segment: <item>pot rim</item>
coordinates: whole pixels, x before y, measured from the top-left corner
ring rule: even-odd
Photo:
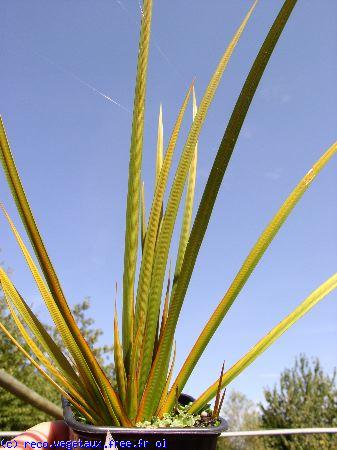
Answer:
[[[194,435],[218,435],[227,430],[228,426],[227,421],[221,417],[219,417],[220,425],[211,427],[185,427],[175,428],[171,427],[163,428],[141,428],[135,427],[131,428],[127,427],[99,426],[84,424],[76,420],[73,414],[69,401],[63,397],[62,398],[63,415],[65,423],[72,429],[79,432],[91,434],[107,433],[108,431],[116,435],[121,435],[128,434],[135,435],[139,434],[156,435],[168,434],[171,435],[179,434]]]

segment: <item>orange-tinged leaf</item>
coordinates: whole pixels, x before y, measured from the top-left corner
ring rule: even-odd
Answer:
[[[117,307],[116,302],[115,305],[114,329],[114,358],[116,371],[116,375],[119,394],[124,406],[126,403],[126,376],[123,357],[123,350],[120,342],[119,333]]]
[[[227,371],[224,374],[221,381],[221,386],[222,388],[226,386],[234,379],[260,355],[288,329],[320,301],[335,289],[337,288],[337,273],[332,276],[314,291],[296,308],[287,316],[264,337],[245,355]],[[217,380],[194,402],[189,410],[191,414],[198,412],[207,402],[213,398],[217,389],[220,380]]]
[[[49,383],[51,383],[61,394],[63,396],[71,402],[87,419],[94,424],[99,423],[99,417],[92,417],[85,408],[84,408],[72,397],[60,386],[53,380],[27,352],[11,334],[4,325],[0,321],[0,328],[13,343],[35,367]]]

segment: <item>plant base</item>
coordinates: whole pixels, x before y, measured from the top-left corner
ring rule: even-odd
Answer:
[[[218,437],[222,432],[226,431],[228,427],[227,423],[224,419],[220,418],[220,425],[216,427],[200,428],[159,428],[155,429],[143,428],[130,428],[86,425],[75,420],[70,404],[66,399],[62,398],[64,419],[70,429],[70,439],[74,441],[82,441],[83,448],[110,449],[120,449],[124,448],[143,449],[155,449],[159,448],[171,450],[215,450]],[[182,394],[179,400],[182,404],[187,399],[190,401],[189,397]],[[109,431],[113,439],[110,442],[106,442],[106,438]]]

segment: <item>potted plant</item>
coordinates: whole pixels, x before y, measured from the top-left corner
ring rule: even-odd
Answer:
[[[18,328],[31,350],[31,355],[17,342],[1,322],[0,328],[46,379],[56,387],[63,397],[64,418],[72,430],[74,438],[103,441],[108,431],[111,437],[106,446],[112,448],[114,439],[118,448],[143,448],[214,449],[217,437],[226,427],[225,421],[219,417],[223,395],[222,390],[294,323],[337,286],[337,274],[333,275],[313,292],[290,314],[277,325],[231,368],[224,370],[209,388],[196,399],[188,397],[181,392],[209,341],[287,217],[318,174],[337,151],[337,143],[333,144],[309,170],[290,194],[252,248],[226,293],[206,324],[176,378],[172,378],[175,357],[174,334],[184,299],[217,195],[246,115],[271,55],[297,1],[286,0],[265,39],[247,77],[232,113],[216,156],[192,226],[192,212],[196,174],[198,137],[226,66],[258,2],[254,2],[223,55],[197,108],[193,84],[189,87],[176,120],[165,153],[163,149],[162,119],[159,115],[156,167],[156,185],[149,217],[145,214],[144,190],[141,181],[141,172],[147,71],[153,0],[143,1],[131,140],[126,218],[121,339],[116,305],[114,319],[114,353],[117,383],[115,388],[101,368],[73,318],[59,281],[38,230],[11,153],[2,120],[0,130],[0,153],[3,166],[19,212],[38,261],[39,269],[3,205],[2,210],[17,241],[56,326],[69,351],[69,358],[63,354],[4,271],[0,268],[0,281],[9,310]],[[173,155],[187,104],[193,98],[193,119],[172,184],[167,185]],[[186,192],[180,237],[174,273],[167,275],[168,257],[177,215],[186,185]],[[215,405],[212,411],[207,403],[215,397]],[[136,285],[137,264],[140,277]],[[166,192],[169,200],[164,201]]]

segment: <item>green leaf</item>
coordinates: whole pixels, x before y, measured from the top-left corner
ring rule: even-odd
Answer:
[[[90,405],[97,410],[99,415],[103,417],[103,421],[109,420],[109,417],[105,414],[105,410],[97,406],[92,398],[88,397],[88,393],[78,376],[66,358],[26,303],[17,291],[5,272],[0,267],[0,283],[4,293],[9,310],[18,328],[29,347],[54,376],[67,388],[68,392],[93,414],[94,412]],[[51,357],[52,363],[47,359],[27,333],[23,325],[11,306],[11,301],[16,308],[41,346]],[[89,404],[83,399],[86,395]],[[56,369],[55,365],[59,366],[60,372]]]
[[[165,332],[158,351],[156,360],[152,368],[148,389],[152,391],[147,401],[150,403],[155,395],[155,387],[162,383],[161,368],[166,367],[168,359],[167,355],[171,345],[180,312],[193,270],[200,247],[207,228],[214,204],[226,169],[234,148],[244,120],[266,66],[278,40],[297,0],[286,0],[280,12],[270,30],[252,66],[235,106],[224,135],[210,173],[197,213],[186,250],[182,267],[173,298],[171,298],[169,314],[166,325]],[[172,406],[172,401],[174,393],[171,392],[167,406],[169,410]],[[179,383],[179,391],[184,387]]]
[[[171,278],[171,264],[170,264],[167,282],[166,292],[162,314],[162,318],[160,327],[159,340],[159,342],[163,334],[164,329],[168,315],[169,305],[170,294]]]
[[[47,252],[39,232],[27,199],[12,155],[2,119],[0,118],[0,158],[10,187],[20,215],[42,270],[50,291],[54,306],[62,317],[62,321],[70,331],[69,334],[75,342],[79,353],[81,353],[85,363],[99,385],[113,418],[114,414],[115,409],[126,427],[129,423],[121,407],[120,400],[116,395],[109,381],[97,361],[95,357],[80,331],[71,313],[56,273]]]
[[[132,347],[130,367],[130,374],[128,378],[127,387],[127,394],[126,398],[128,417],[133,421],[136,415],[138,407],[139,388],[138,387],[138,369],[139,355],[142,349],[141,346],[141,330],[142,329],[138,328]]]
[[[160,103],[160,107],[158,120],[157,141],[157,145],[156,166],[156,184],[157,184],[160,177],[160,172],[162,167],[163,161],[163,148],[164,144],[163,137],[163,119],[162,110],[162,106]]]
[[[314,291],[291,313],[275,327],[263,338],[243,357],[236,363],[223,375],[221,383],[222,388],[226,386],[242,372],[246,368],[288,329],[295,323],[305,314],[332,291],[337,288],[337,273],[336,273]],[[216,392],[219,381],[218,379],[214,384],[207,389],[192,405],[189,411],[192,414],[198,412],[207,402],[213,398]]]
[[[71,379],[76,386],[80,381],[72,366],[40,322],[27,304],[17,291],[5,271],[0,267],[0,283],[6,295],[13,303],[23,318],[28,326],[43,348],[59,367],[64,375]]]
[[[55,368],[53,364],[43,353],[35,342],[30,336],[11,305],[11,296],[8,290],[8,286],[6,283],[2,283],[8,308],[11,315],[17,327],[32,353],[35,355],[46,368],[64,387],[73,398],[92,415],[96,416],[95,410],[91,408],[83,396],[83,389],[76,387],[77,383],[73,383],[73,381],[64,376]],[[102,419],[101,411],[97,410]]]
[[[192,83],[185,97],[176,121],[174,125],[160,173],[160,176],[156,188],[148,222],[147,232],[141,265],[137,292],[136,315],[136,323],[141,329],[143,336],[147,312],[149,290],[150,286],[154,254],[157,239],[158,229],[160,229],[160,224],[162,212],[163,199],[166,188],[169,173],[175,148],[182,122],[191,93],[193,84]],[[140,376],[140,393],[142,393],[146,378],[144,374]]]
[[[177,170],[171,190],[156,248],[150,288],[146,327],[146,338],[142,368],[142,379],[147,379],[151,366],[156,327],[159,311],[168,255],[175,222],[186,180],[200,132],[210,106],[224,71],[247,23],[256,5],[255,1],[238,29],[222,57],[208,85],[204,95],[200,103],[198,111],[189,132]],[[172,341],[165,348],[165,353],[157,380],[154,382],[151,375],[151,382],[147,383],[146,392],[143,396],[137,419],[141,421],[150,417],[157,408],[161,393],[164,386]]]
[[[91,423],[95,424],[99,424],[99,419],[91,416],[88,411],[84,408],[71,396],[60,386],[45,372],[42,368],[29,354],[19,343],[11,334],[4,325],[0,321],[0,328],[12,342],[24,355],[35,367],[47,381],[51,383],[61,394],[63,396],[71,402]]]
[[[138,59],[134,104],[130,151],[129,171],[128,190],[126,212],[125,250],[124,257],[123,292],[123,324],[122,328],[124,356],[126,365],[126,370],[128,371],[130,353],[133,336],[134,304],[134,284],[137,260],[138,250],[139,218],[139,207],[141,184],[141,173],[144,127],[145,101],[150,35],[151,30],[152,8],[152,0],[144,0],[139,44]]]
[[[158,407],[158,409],[155,415],[159,417],[163,416],[161,409],[165,402],[167,397],[168,392],[172,377],[173,373],[174,366],[176,358],[176,344],[174,344],[173,356],[171,364],[168,375],[166,381],[161,397]]]
[[[208,321],[193,347],[177,377],[172,387],[166,407],[169,409],[173,403],[175,386],[179,386],[179,390],[183,389],[188,378],[211,338],[253,271],[281,227],[295,206],[309,187],[312,182],[337,151],[337,142],[330,147],[306,174],[285,201],[281,207],[262,233],[250,252],[223,298]]]
[[[71,333],[50,292],[44,282],[35,264],[13,222],[4,208],[0,203],[0,206],[6,218],[29,267],[40,292],[52,318],[63,340],[73,357],[86,385],[87,388],[92,395],[98,399],[100,394],[96,386],[96,383],[84,359],[82,354],[77,345]]]
[[[127,408],[128,416],[131,420],[133,424],[133,422],[137,412],[138,404],[138,394],[137,381],[132,375],[128,381],[127,398]]]
[[[176,265],[174,275],[174,285],[175,285],[179,277],[182,264],[186,248],[189,238],[192,218],[193,208],[195,189],[196,178],[197,164],[198,148],[198,144],[196,144],[194,153],[189,171],[186,193],[185,205],[184,208],[182,224],[180,235]],[[196,101],[195,90],[193,87],[193,121],[197,113],[197,106]],[[174,286],[173,287],[173,291],[172,295],[174,295]]]
[[[60,334],[76,363],[78,369],[89,393],[100,403],[103,410],[106,404],[116,425],[118,422],[115,411],[127,425],[129,422],[123,410],[120,400],[114,391],[109,381],[95,359],[94,360],[99,368],[100,372],[94,375],[91,371],[87,361],[76,342],[72,330],[69,329],[55,301],[48,288],[45,284],[29,252],[15,226],[2,204],[0,202],[0,207],[4,213],[14,235],[25,258],[45,303]]]
[[[145,186],[143,181],[142,185],[141,194],[141,233],[142,247],[142,251],[144,251],[145,241],[147,228],[146,219],[146,214],[145,195]]]
[[[120,344],[119,333],[118,321],[117,306],[115,302],[114,330],[114,359],[116,372],[116,376],[119,394],[124,405],[126,405],[126,374],[124,364],[123,355],[123,351],[121,343]]]

